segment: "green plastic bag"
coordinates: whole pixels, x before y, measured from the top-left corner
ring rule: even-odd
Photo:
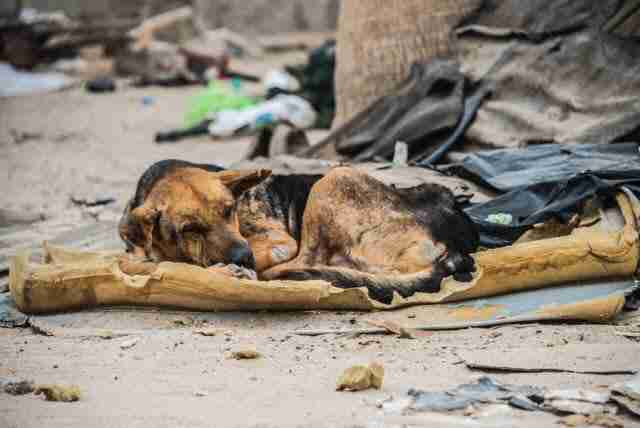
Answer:
[[[243,110],[257,104],[258,100],[239,94],[239,82],[232,82],[232,89],[223,81],[216,80],[210,82],[207,88],[202,92],[192,97],[189,102],[189,108],[185,118],[185,126],[188,128],[199,124],[206,119],[212,113],[227,110]]]

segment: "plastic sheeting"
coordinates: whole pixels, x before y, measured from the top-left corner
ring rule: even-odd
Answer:
[[[453,167],[449,171],[494,189],[505,193],[487,202],[469,207],[466,211],[471,217],[480,232],[481,246],[493,248],[511,244],[532,226],[553,219],[567,223],[571,217],[578,213],[587,199],[614,193],[618,187],[623,186],[640,196],[640,156],[637,143],[621,143],[609,145],[543,145],[522,149],[508,149],[473,153],[465,157],[461,164]],[[489,219],[496,215],[508,216],[510,220],[507,224],[497,224]]]
[[[63,89],[73,85],[75,81],[63,74],[57,73],[37,73],[17,71],[11,65],[4,63],[0,63],[0,97],[8,97],[24,95],[28,95],[55,91]]]
[[[529,2],[485,0],[457,29],[456,58],[436,58],[426,63],[413,65],[405,82],[374,102],[304,154],[320,158],[346,157],[360,161],[391,157],[396,141],[408,142],[412,160],[421,159],[445,143],[461,129],[465,129],[464,142],[479,147],[524,147],[531,144],[554,143],[604,144],[620,141],[640,131],[640,42],[605,33],[602,26],[624,6],[621,0],[608,0],[596,3],[589,0],[537,0]],[[479,92],[489,88],[492,96],[471,110],[464,107]],[[467,130],[464,120],[475,119]]]
[[[640,153],[638,143],[620,143],[609,145],[594,144],[576,145],[547,144],[531,146],[525,149],[506,149],[476,152],[466,155],[460,165],[450,168],[452,172],[501,192],[507,192],[520,187],[551,181],[564,180],[588,171],[612,174],[619,173],[627,173],[633,170],[640,170]]]

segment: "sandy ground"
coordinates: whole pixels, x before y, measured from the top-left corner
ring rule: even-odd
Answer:
[[[186,140],[177,144],[156,145],[152,140],[156,131],[173,129],[182,125],[188,97],[200,89],[191,87],[179,89],[152,88],[144,89],[127,88],[113,94],[89,95],[79,88],[59,93],[0,100],[0,168],[2,192],[9,197],[3,197],[2,207],[29,212],[42,212],[48,217],[74,216],[70,196],[75,194],[99,197],[115,197],[120,207],[132,193],[137,179],[146,168],[156,161],[169,158],[178,158],[196,162],[227,164],[241,159],[248,147],[248,139],[222,142],[201,138]],[[152,104],[144,106],[142,97],[152,97]],[[22,141],[15,134],[27,134],[33,136]]]
[[[353,313],[221,314],[192,314],[180,312],[124,309],[39,317],[40,322],[55,327],[54,336],[37,335],[30,329],[0,329],[0,378],[32,379],[39,383],[73,383],[80,386],[84,397],[77,403],[52,403],[35,396],[15,397],[0,393],[0,427],[35,427],[293,427],[482,426],[554,427],[558,417],[549,414],[512,411],[506,415],[470,420],[463,426],[450,421],[436,423],[422,414],[410,419],[386,414],[376,407],[377,400],[404,396],[409,388],[445,389],[467,382],[484,373],[468,370],[457,355],[460,350],[503,349],[522,347],[557,347],[570,343],[629,344],[629,340],[613,334],[613,327],[604,325],[532,325],[438,333],[411,341],[391,336],[299,337],[290,333],[299,328],[339,328],[365,326],[366,314]],[[108,95],[89,95],[78,88],[61,93],[0,100],[0,182],[3,198],[0,206],[29,213],[41,212],[51,220],[77,225],[96,221],[68,201],[72,194],[117,198],[117,203],[98,215],[100,219],[117,218],[142,171],[154,161],[170,158],[225,164],[241,159],[248,147],[248,140],[216,142],[203,138],[172,145],[155,146],[151,137],[156,131],[180,125],[188,96],[198,89],[124,89]],[[501,381],[567,388],[578,387],[602,389],[629,376],[558,373],[489,374]],[[376,360],[384,365],[386,373],[383,389],[355,393],[335,392],[335,383],[341,371],[353,364],[365,364]],[[238,361],[225,358],[225,352],[253,347],[263,355],[257,360]],[[195,336],[190,321],[195,316],[197,323],[222,330],[214,337]],[[79,328],[95,332],[105,329],[128,336],[104,340],[93,334],[78,334]],[[138,341],[134,347],[122,350],[120,344],[135,337]],[[420,310],[416,308],[394,315],[403,317]],[[153,97],[151,106],[141,103],[144,96]],[[34,136],[23,141],[15,135],[26,133]],[[640,426],[627,418],[625,426]]]

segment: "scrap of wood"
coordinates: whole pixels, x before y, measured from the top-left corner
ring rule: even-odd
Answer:
[[[386,332],[398,335],[401,338],[415,339],[415,336],[411,330],[393,321],[387,320],[380,321],[374,320],[366,320],[367,323],[373,326],[379,327],[385,330]]]
[[[134,51],[140,50],[146,48],[152,41],[155,32],[168,27],[180,21],[191,19],[193,18],[193,9],[189,6],[178,8],[152,17],[145,20],[137,27],[131,30],[127,34],[127,36],[137,41],[133,47]]]
[[[611,398],[617,404],[621,407],[639,417],[640,417],[640,402],[621,394],[614,393]]]
[[[489,328],[498,326],[514,324],[537,323],[547,321],[552,321],[566,318],[565,316],[544,314],[524,315],[486,320],[463,322],[447,323],[428,325],[413,326],[410,328],[414,335],[418,332],[443,331],[467,329],[468,328]],[[382,328],[354,329],[310,329],[293,331],[292,334],[304,336],[317,336],[329,334],[350,335],[383,334],[390,332],[388,328],[380,327]]]
[[[507,349],[498,349],[465,351],[459,352],[459,356],[464,360],[468,368],[483,370],[513,372],[562,372],[600,374],[629,374],[636,373],[640,367],[637,356],[640,351],[640,345],[630,344],[621,345],[589,344],[571,344],[552,348],[538,347],[530,347]]]

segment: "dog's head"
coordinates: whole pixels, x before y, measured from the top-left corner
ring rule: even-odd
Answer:
[[[236,200],[246,191],[271,175],[269,170],[233,171],[210,172],[202,169],[189,167],[180,169],[161,179],[148,191],[142,205],[132,208],[128,206],[120,222],[119,229],[120,235],[127,244],[144,249],[147,256],[156,261],[180,261],[198,264],[205,267],[217,263],[234,264],[254,269],[255,265],[253,254],[247,241],[241,236],[236,208]]]

